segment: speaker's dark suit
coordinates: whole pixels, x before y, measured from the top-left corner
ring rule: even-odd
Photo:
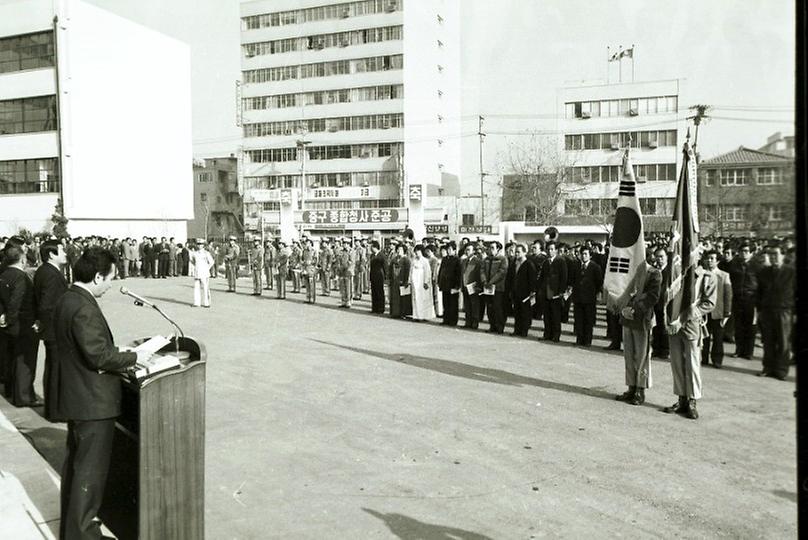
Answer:
[[[136,353],[118,351],[105,318],[92,294],[74,283],[57,302],[53,317],[57,356],[52,375],[58,382],[57,391],[54,397],[54,414],[57,419],[68,421],[67,452],[62,475],[60,537],[65,538],[100,538],[101,534],[94,520],[101,504],[109,466],[115,419],[121,413],[121,381],[117,373],[135,364]]]
[[[43,395],[45,402],[45,417],[54,420],[53,410],[54,406],[53,397],[56,391],[57,380],[53,378],[53,366],[56,360],[56,350],[55,335],[53,327],[53,315],[56,303],[66,291],[68,287],[64,274],[52,264],[45,262],[35,272],[33,283],[33,296],[35,315],[39,323],[39,336],[45,347],[45,363],[43,379]]]
[[[514,324],[514,335],[527,336],[532,323],[532,307],[530,301],[530,296],[536,294],[538,288],[537,271],[532,261],[526,259],[523,263],[514,262],[513,270],[509,269],[509,273],[511,276],[511,296],[509,300],[511,303],[515,321]]]
[[[603,285],[603,275],[601,267],[593,261],[589,261],[585,266],[581,263],[576,269],[576,274],[572,280],[572,292],[571,297],[574,307],[574,327],[577,344],[587,346],[591,345],[593,332],[596,320],[596,306],[597,296]]]

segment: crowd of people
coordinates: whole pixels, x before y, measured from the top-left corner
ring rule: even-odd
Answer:
[[[44,298],[39,276],[52,276],[58,268],[67,284],[72,281],[72,269],[82,253],[92,246],[110,250],[115,259],[115,279],[190,276],[195,281],[193,306],[211,307],[210,279],[224,272],[230,292],[236,292],[238,273],[251,275],[253,296],[273,289],[278,299],[286,298],[288,284],[292,293],[306,293],[306,302],[315,303],[318,295],[339,294],[341,308],[353,308],[353,302],[370,294],[371,312],[414,321],[440,320],[446,326],[462,325],[475,330],[487,319],[489,332],[501,335],[512,318],[512,335],[525,337],[535,324],[542,322],[542,340],[560,342],[562,324],[572,321],[575,344],[591,348],[598,306],[605,303],[603,287],[608,247],[591,240],[572,244],[559,241],[552,231],[529,244],[463,238],[457,243],[447,238],[429,238],[418,241],[404,235],[381,243],[367,238],[326,238],[317,240],[305,237],[289,244],[280,240],[257,240],[244,252],[234,236],[224,246],[200,238],[185,245],[171,238],[111,239],[100,237],[49,239],[0,238],[0,249],[17,245],[23,257],[19,263],[0,262],[0,334],[3,363],[0,374],[6,393],[19,405],[40,404],[32,388],[38,342],[45,342],[47,366],[49,299]],[[792,239],[744,239],[706,238],[701,241],[703,268],[717,288],[714,308],[700,318],[698,346],[701,364],[722,368],[725,343],[735,343],[734,357],[752,359],[758,330],[763,343],[763,375],[783,379],[789,372],[793,310],[794,248]],[[658,290],[650,295],[628,290],[621,301],[606,309],[606,348],[636,356],[639,381],[632,375],[627,402],[642,401],[641,391],[650,385],[650,367],[644,357],[670,358],[672,344],[665,313],[670,275],[666,235],[651,235],[647,239],[648,268],[659,271]],[[31,305],[19,307],[10,291],[21,284],[20,272],[1,273],[10,267],[26,268],[31,287]],[[36,329],[14,353],[8,329],[21,324]],[[622,311],[631,301],[640,314],[631,322]],[[644,320],[636,334],[637,319]],[[648,330],[648,344],[641,338]],[[17,356],[17,363],[6,360]]]

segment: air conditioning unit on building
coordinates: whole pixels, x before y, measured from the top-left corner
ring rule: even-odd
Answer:
[[[613,150],[619,150],[619,144],[615,142],[612,142],[610,148]]]
[[[340,40],[339,45],[342,48],[349,46],[349,42],[348,41],[343,39],[344,40]]]
[[[315,182],[310,183],[309,186],[312,188],[319,188],[319,183],[315,181]]]
[[[385,10],[387,13],[394,12],[397,8],[397,4],[395,1],[391,1],[387,6]]]
[[[388,129],[390,128],[390,124],[389,121],[384,121],[380,124],[380,128],[383,129]]]
[[[591,117],[591,113],[589,112],[582,112],[581,114],[581,118],[584,119],[590,119]]]
[[[641,175],[636,177],[636,182],[639,183],[646,183],[647,181],[647,176],[643,175]]]
[[[656,141],[649,141],[649,148],[657,148],[658,146],[658,142]]]
[[[344,9],[341,14],[341,18],[344,19],[349,17],[350,16],[350,12],[349,9]]]
[[[629,115],[632,116],[637,116],[638,114],[638,110],[635,108],[630,108],[629,111]]]
[[[328,132],[336,132],[338,131],[338,127],[336,125],[332,125],[327,128]]]
[[[362,185],[364,187],[368,187],[371,185],[367,182],[363,182]]]

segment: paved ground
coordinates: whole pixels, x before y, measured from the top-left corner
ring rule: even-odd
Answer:
[[[207,347],[206,537],[213,539],[292,538],[509,539],[552,537],[796,537],[794,382],[755,378],[760,362],[727,358],[725,370],[704,370],[705,395],[697,422],[658,411],[674,401],[668,363],[653,361],[654,385],[643,408],[614,402],[613,395],[624,390],[622,356],[600,350],[601,339],[592,350],[419,323],[397,321],[369,314],[369,302],[358,302],[352,311],[337,309],[334,296],[314,306],[303,304],[303,296],[290,293],[287,301],[249,296],[251,284],[241,279],[240,294],[226,294],[223,279],[214,281],[213,310],[190,309],[191,283],[183,279],[157,281],[134,279],[123,283],[157,302]],[[169,330],[157,316],[112,290],[102,301],[118,343]],[[11,420],[59,471],[64,433],[28,410],[5,409]]]

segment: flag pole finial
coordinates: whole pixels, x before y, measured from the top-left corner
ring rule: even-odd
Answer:
[[[688,125],[686,135],[686,141],[689,143],[691,135],[690,134],[690,128]]]

